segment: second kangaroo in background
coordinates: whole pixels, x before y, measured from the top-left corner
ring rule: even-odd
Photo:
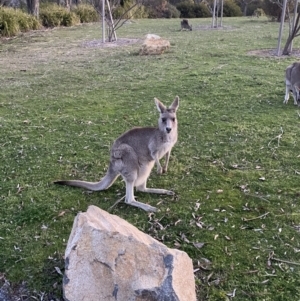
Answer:
[[[294,105],[296,105],[300,106],[299,92],[300,86],[300,62],[296,62],[291,65],[287,67],[286,72],[285,81],[286,85],[286,89],[285,98],[283,103],[287,104],[289,99],[289,92],[292,91],[294,100]]]
[[[156,211],[155,207],[136,201],[134,195],[134,187],[139,191],[151,193],[174,195],[174,192],[165,189],[147,188],[147,180],[155,163],[157,166],[157,172],[160,174],[167,171],[168,164],[171,150],[177,141],[177,123],[176,114],[179,104],[179,98],[177,95],[172,104],[168,107],[155,98],[155,102],[160,115],[158,122],[158,127],[136,127],[126,132],[115,141],[110,152],[110,161],[107,173],[99,182],[90,182],[74,180],[64,180],[53,182],[56,184],[66,185],[84,188],[94,191],[98,191],[108,189],[121,174],[126,184],[126,190],[125,203],[138,207],[146,211]],[[162,167],[159,160],[165,155],[165,165]]]

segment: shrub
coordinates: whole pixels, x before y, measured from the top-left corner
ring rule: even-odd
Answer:
[[[254,16],[255,14],[256,9],[262,9],[264,0],[254,0],[245,7],[246,6],[238,5],[240,6],[244,16]],[[264,14],[265,16],[265,13]]]
[[[263,3],[262,7],[265,13],[270,19],[270,20],[280,22],[281,20],[282,9],[279,4],[279,3],[271,1],[272,0],[264,0]],[[294,2],[292,1],[287,1],[287,10],[291,11],[290,12],[294,10]]]
[[[232,0],[227,0],[224,2],[223,11],[223,16],[226,17],[235,17],[242,16],[242,12],[240,7]]]
[[[0,36],[4,36],[9,37],[14,36],[20,33],[21,32],[23,32],[31,30],[35,30],[41,28],[41,24],[39,22],[35,17],[23,12],[22,11],[18,9],[8,8],[2,8],[4,7],[0,8]]]
[[[180,12],[181,13],[180,16],[182,18],[195,18],[196,16],[194,10],[194,4],[190,2],[181,2],[183,3],[179,3],[176,7]]]
[[[196,18],[206,18],[211,17],[211,13],[207,6],[207,5],[203,4],[205,3],[201,3],[199,4],[195,4],[194,9],[194,11]]]
[[[68,26],[72,26],[80,23],[80,18],[74,13],[69,11],[65,8],[57,5],[58,4],[46,4],[48,5],[43,5],[40,10],[40,18],[42,22],[43,26],[47,27]]]
[[[176,7],[181,13],[180,17],[185,18],[202,18],[211,17],[211,14],[208,8],[204,3],[196,4],[189,2],[185,2],[178,4]]]
[[[69,27],[75,25],[79,24],[80,22],[80,17],[76,14],[74,12],[70,12],[66,11],[66,12],[63,16],[61,24],[63,26]]]
[[[175,6],[169,3],[168,2],[164,10],[163,11],[163,17],[168,18],[179,18],[181,13],[180,12]]]
[[[18,14],[18,21],[20,28],[21,32],[22,31],[36,30],[41,28],[41,24],[40,23],[35,17],[26,13],[21,12],[19,13]]]
[[[145,6],[141,5],[136,6],[125,14],[124,16],[124,14],[130,7],[134,5],[134,3],[132,0],[128,0],[123,2],[123,5],[120,5],[117,9],[113,11],[113,18],[116,19],[120,18],[121,17],[124,19],[130,19],[137,18],[139,19],[148,17],[148,12]]]
[[[261,17],[266,15],[263,9],[261,8],[257,8],[253,13],[253,15],[257,17]]]
[[[87,4],[80,4],[72,10],[80,19],[80,22],[83,23],[95,22],[99,21],[99,17],[98,13],[95,8],[91,5]]]

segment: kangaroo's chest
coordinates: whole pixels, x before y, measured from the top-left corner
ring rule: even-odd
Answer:
[[[176,142],[177,141],[167,141],[165,142],[161,145],[160,146],[157,150],[157,154],[160,160],[167,152],[170,152]]]

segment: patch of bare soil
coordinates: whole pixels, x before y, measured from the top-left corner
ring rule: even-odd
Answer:
[[[95,40],[86,42],[82,45],[85,47],[91,47],[104,48],[108,48],[121,47],[130,45],[135,44],[142,41],[143,40],[137,39],[124,38],[120,38],[116,41],[103,43],[103,41],[101,40]]]
[[[292,57],[298,58],[299,56],[300,58],[300,49],[294,49],[290,55],[285,55],[277,56],[277,49],[264,49],[260,50],[253,50],[248,52],[248,55],[250,55],[262,57],[271,57],[281,59]]]

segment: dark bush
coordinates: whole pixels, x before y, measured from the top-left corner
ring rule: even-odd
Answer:
[[[181,13],[180,16],[182,18],[194,18],[196,17],[194,9],[194,4],[190,2],[181,2],[183,3],[179,3],[176,7],[180,12]]]
[[[211,17],[211,14],[206,4],[203,3],[197,4],[192,3],[188,2],[184,2],[179,4],[175,7],[180,11],[181,15],[179,16],[182,18],[202,18]]]
[[[223,16],[226,17],[235,17],[242,16],[242,12],[240,7],[232,0],[227,0],[224,2],[223,9]]]
[[[270,0],[265,0],[263,3],[262,8],[266,15],[273,21],[275,21],[280,22],[281,20],[282,9],[277,2],[274,2]],[[294,9],[294,2],[292,1],[287,1],[287,11],[288,9],[291,13]]]
[[[163,11],[163,17],[168,18],[179,18],[181,13],[180,12],[175,6],[169,3],[167,3],[167,4]]]
[[[253,1],[245,6],[246,5],[238,5],[240,6],[244,16],[251,16],[255,15],[255,10],[260,9],[262,9],[263,5],[263,0],[255,0]]]
[[[211,13],[207,6],[207,5],[203,4],[205,3],[199,3],[201,4],[196,4],[194,5],[194,9],[195,17],[198,18],[204,18],[211,17]]]

